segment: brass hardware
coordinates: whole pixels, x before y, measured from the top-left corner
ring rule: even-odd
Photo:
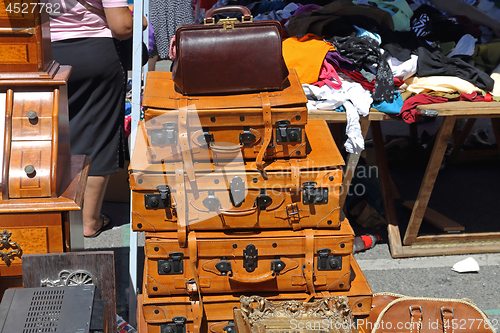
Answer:
[[[234,29],[234,24],[240,22],[235,18],[227,18],[225,19],[220,19],[218,22],[218,24],[222,24],[223,25],[223,29],[227,29],[229,28]]]
[[[1,255],[2,259],[6,264],[9,267],[12,262],[11,256],[12,257],[16,256],[21,257],[22,255],[22,251],[21,247],[16,243],[18,242],[12,242],[10,238],[12,234],[12,233],[4,229],[2,233],[0,235],[1,236],[0,243],[0,247],[1,249],[6,248],[4,249],[11,248],[15,248],[15,250],[11,250],[7,252],[0,252],[0,257]]]

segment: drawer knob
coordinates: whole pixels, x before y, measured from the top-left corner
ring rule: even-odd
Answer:
[[[12,262],[12,257],[17,257],[21,258],[22,254],[22,250],[20,246],[16,242],[12,242],[10,238],[11,238],[12,233],[4,229],[2,233],[0,233],[0,247],[7,250],[6,252],[0,251],[0,258],[5,262],[7,266],[10,266]]]
[[[34,166],[32,165],[27,165],[26,167],[25,165],[24,171],[26,172],[27,176],[32,176],[34,175],[36,171]]]
[[[27,112],[27,118],[30,120],[36,120],[38,117],[37,113],[35,111],[31,110]]]

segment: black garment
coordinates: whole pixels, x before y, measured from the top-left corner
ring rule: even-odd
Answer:
[[[390,13],[380,8],[369,6],[358,6],[353,4],[351,0],[336,0],[331,3],[309,13],[295,15],[290,18],[286,29],[289,36],[303,35],[308,33],[312,33],[318,36],[325,36],[329,37],[337,35],[347,35],[344,33],[339,33],[339,29],[344,30],[351,29],[354,24],[364,29],[377,33],[379,31],[373,26],[381,26],[393,30],[394,24]]]
[[[68,81],[68,93],[70,128],[70,137],[71,155],[88,155],[91,159],[89,175],[94,176],[111,174],[118,172],[119,167],[123,167],[124,158],[123,130],[125,107],[125,92],[126,76],[121,65],[114,42],[113,38],[81,38],[52,42],[52,48],[53,59],[63,65],[72,65],[72,71]]]
[[[418,37],[430,42],[437,42],[441,43],[453,41],[458,42],[464,35],[469,33],[474,34],[470,27],[464,24],[460,24],[457,19],[450,18],[443,14],[437,9],[431,6],[425,4],[418,7],[410,20],[411,29],[416,35]]]
[[[493,91],[494,82],[492,78],[486,73],[480,70],[460,59],[454,57],[450,58],[445,56],[439,51],[431,52],[423,47],[419,47],[418,52],[417,71],[416,76],[420,77],[429,76],[455,76],[463,79],[473,84],[479,88],[488,91]]]
[[[385,101],[389,103],[393,101],[394,84],[394,80],[391,68],[387,62],[387,53],[381,55],[378,43],[372,38],[363,36],[359,37],[342,37],[336,36],[329,40],[328,41],[334,45],[336,49],[342,57],[354,63],[358,70],[366,69],[368,65],[376,65],[377,69],[373,98],[374,102],[380,102]]]

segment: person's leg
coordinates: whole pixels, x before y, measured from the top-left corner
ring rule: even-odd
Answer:
[[[106,189],[110,175],[106,175],[102,176],[89,176],[84,194],[84,200],[82,212],[84,229],[83,231],[85,236],[90,236],[95,234],[103,225],[104,221],[101,217],[101,209]]]
[[[156,55],[151,58],[149,58],[148,63],[148,71],[155,71],[157,60],[158,62],[158,55]]]

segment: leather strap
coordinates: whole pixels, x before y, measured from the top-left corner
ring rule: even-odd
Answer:
[[[410,333],[421,333],[423,315],[421,306],[419,305],[413,305],[411,306],[410,307],[410,316],[411,314],[410,323]]]
[[[300,190],[301,186],[300,181],[301,183],[300,173],[300,169],[299,164],[297,160],[290,160],[290,164],[292,183],[289,190],[292,192],[297,192]]]
[[[307,292],[311,294],[315,294],[314,281],[314,231],[311,229],[304,229],[305,239],[305,262],[303,271],[306,282]]]
[[[191,283],[191,290],[187,290],[192,292],[191,294],[191,303],[194,317],[193,322],[195,332],[201,332],[202,322],[204,313],[204,309],[198,272],[197,268],[198,264],[198,252],[197,241],[195,231],[189,232],[188,241],[188,249],[191,268],[194,280],[194,287]]]
[[[184,168],[190,182],[195,182],[195,176],[193,160],[191,148],[189,143],[188,128],[188,110],[187,99],[180,99],[180,103],[185,105],[181,105],[178,110],[178,116],[179,138],[179,149],[181,153],[182,159],[184,163]]]
[[[269,97],[269,95],[265,94],[260,94],[259,96],[262,101],[263,116],[264,124],[264,137],[262,145],[258,154],[256,158],[256,163],[257,169],[261,172],[264,179],[267,180],[268,178],[263,166],[263,159],[267,149],[271,141],[272,137],[272,126],[271,107]]]
[[[445,306],[441,307],[441,314],[443,325],[443,333],[454,333],[453,323],[454,315],[454,309],[450,307],[443,307]]]
[[[188,245],[186,244],[187,238],[187,214],[186,195],[184,175],[184,166],[182,162],[175,162],[175,178],[176,182],[175,186],[176,190],[176,200],[177,222],[177,227],[178,239],[180,247],[184,248]]]

